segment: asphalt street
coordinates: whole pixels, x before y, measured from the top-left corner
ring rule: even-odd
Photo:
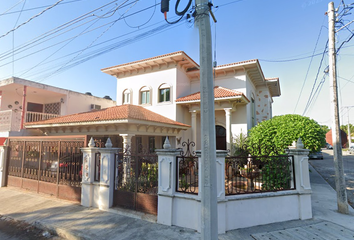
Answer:
[[[0,215],[0,239],[3,240],[63,240],[63,238],[56,236],[55,236],[51,234],[47,231],[42,230],[34,226],[23,221],[19,221],[5,217]]]
[[[333,157],[333,150],[329,150],[325,149],[326,150],[322,150],[324,158],[323,160],[309,160],[309,162],[332,187],[335,190],[335,177]],[[348,201],[350,205],[354,208],[354,154],[350,155],[345,151],[343,151],[343,165],[346,181],[346,185]]]

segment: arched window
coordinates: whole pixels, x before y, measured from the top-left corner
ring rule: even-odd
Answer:
[[[161,103],[162,102],[169,102],[171,97],[171,87],[167,84],[162,84],[159,88],[159,97],[158,101]]]
[[[145,86],[140,89],[140,104],[151,104],[151,91],[149,87],[148,87]]]
[[[123,104],[130,104],[131,102],[131,91],[128,89],[127,89],[123,91]]]

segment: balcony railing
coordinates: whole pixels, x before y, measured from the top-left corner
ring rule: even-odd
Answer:
[[[21,125],[21,112],[17,112],[13,110],[6,110],[4,111],[0,111],[0,132],[16,131],[20,131]],[[61,115],[45,113],[31,112],[27,111],[26,114],[25,122],[34,122],[46,120],[57,117]]]
[[[27,111],[26,114],[26,122],[33,122],[42,121],[54,118],[61,116],[57,114],[43,113],[35,112],[31,112]]]

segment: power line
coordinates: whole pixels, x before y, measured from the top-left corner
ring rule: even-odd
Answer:
[[[6,33],[0,36],[0,38],[7,36],[8,34],[18,29],[24,25],[28,23],[35,18],[39,17],[41,15],[47,11],[54,7],[62,1],[64,0],[59,0],[59,1],[49,7],[45,9],[41,12],[35,15],[29,19],[25,22],[22,23],[16,27],[12,29]]]
[[[320,63],[315,79],[310,95],[304,111],[302,115],[304,115],[309,107],[312,100],[311,101],[311,97],[313,100],[313,96],[312,95],[318,79],[319,73],[321,69],[324,58],[328,45],[328,40],[327,40],[325,48],[322,54],[322,57]]]
[[[295,106],[294,112],[294,114],[296,110],[300,99],[306,82],[313,59],[313,57],[311,57],[311,59],[305,76],[299,96],[297,102]],[[323,27],[323,25],[322,25],[319,32],[315,45],[312,55],[314,55],[315,52],[319,41],[319,39],[321,35]]]
[[[20,3],[24,1],[25,0],[22,0],[16,4],[12,7],[4,12],[5,13],[0,14],[0,17],[6,15],[15,14],[20,12],[21,11],[17,11],[7,12],[10,11],[12,9]],[[36,7],[25,9],[23,9],[22,12],[32,11],[33,10],[41,9],[52,6],[50,5],[45,5],[43,6]],[[77,2],[82,1],[84,0],[71,0],[73,1],[62,2],[57,5],[61,5]]]

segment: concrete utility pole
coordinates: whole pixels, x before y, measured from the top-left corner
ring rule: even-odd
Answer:
[[[208,0],[196,0],[196,23],[199,29],[200,53],[200,72],[201,106],[201,160],[201,183],[199,184],[199,188],[201,196],[201,234],[203,240],[218,240],[218,220],[217,205],[216,174],[216,150],[215,127],[214,93],[213,78],[212,48],[211,37],[211,29],[210,24]]]
[[[337,79],[336,64],[335,34],[335,19],[336,21],[334,6],[334,2],[329,2],[327,15],[328,13],[329,33],[329,47],[328,51],[329,55],[329,69],[330,91],[331,106],[332,118],[332,136],[334,156],[335,178],[335,182],[337,194],[337,201],[338,211],[341,213],[348,214],[349,212],[347,198],[345,179],[344,175],[342,153],[342,149],[339,118],[338,99]]]

